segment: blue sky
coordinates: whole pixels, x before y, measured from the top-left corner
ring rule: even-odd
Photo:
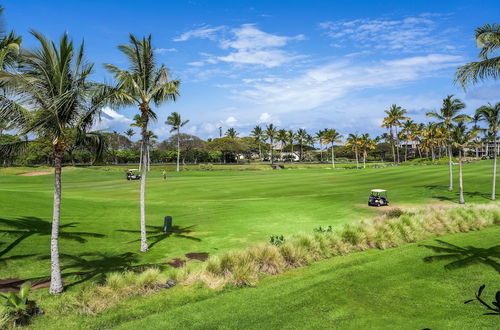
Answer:
[[[345,134],[353,132],[379,134],[383,110],[395,103],[404,107],[416,121],[426,121],[425,112],[439,108],[442,98],[449,94],[455,94],[464,100],[470,113],[485,102],[500,102],[500,82],[489,81],[476,86],[465,93],[452,83],[456,66],[475,59],[478,53],[473,37],[475,28],[486,23],[499,22],[500,2],[496,1],[220,1],[42,1],[3,1],[6,25],[24,37],[24,45],[29,48],[36,45],[29,33],[30,28],[40,31],[56,40],[66,30],[75,41],[85,40],[87,59],[95,63],[94,79],[100,81],[112,79],[103,69],[102,63],[112,63],[125,68],[126,60],[117,49],[117,45],[126,43],[129,32],[139,36],[152,34],[158,60],[169,67],[175,77],[181,79],[181,97],[177,102],[164,105],[157,109],[160,118],[151,128],[162,139],[169,136],[169,129],[163,124],[169,112],[176,111],[190,121],[184,131],[205,138],[219,136],[218,127],[234,127],[244,136],[256,125],[274,124],[287,129],[305,128],[311,133],[324,128],[336,128]],[[127,130],[136,108],[104,109],[107,114],[97,128],[121,131]]]

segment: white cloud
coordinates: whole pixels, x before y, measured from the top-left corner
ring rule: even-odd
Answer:
[[[267,33],[256,28],[254,24],[244,24],[240,28],[232,29],[233,39],[222,40],[220,43],[221,49],[230,49],[233,51],[225,56],[221,56],[217,57],[220,61],[233,63],[246,64],[257,64],[269,67],[275,67],[283,64],[304,57],[291,54],[279,48],[286,46],[289,41],[296,40],[304,40],[303,34],[291,37],[275,35]]]
[[[230,116],[225,120],[223,122],[225,125],[230,127],[237,126],[238,122],[238,121],[234,116]]]
[[[131,124],[133,120],[117,112],[109,107],[104,107],[102,110],[102,114],[100,119],[94,124],[93,129],[98,130],[106,130],[115,129],[113,130],[122,129],[125,125],[127,126]]]
[[[447,37],[445,31],[441,31],[437,28],[438,24],[428,15],[421,15],[414,17],[408,17],[401,19],[359,19],[348,21],[329,21],[318,24],[320,28],[326,31],[326,34],[338,43],[350,41],[354,46],[372,48],[402,52],[429,51],[430,48],[435,50],[446,48],[451,50],[455,48],[447,43]]]
[[[306,38],[301,34],[292,37],[276,35],[265,32],[259,29],[253,24],[244,24],[239,27],[229,30],[228,35],[225,39],[217,33],[228,30],[223,26],[219,26],[214,28],[206,27],[186,32],[173,41],[185,41],[194,38],[202,38],[219,41],[219,47],[224,50],[230,50],[228,54],[220,56],[205,53],[201,53],[204,59],[187,63],[192,66],[202,66],[206,64],[213,64],[221,62],[240,64],[255,64],[264,66],[269,68],[276,67],[281,65],[304,57],[305,56],[290,53],[282,49],[291,41],[298,40],[303,40]]]
[[[177,52],[177,49],[175,48],[157,48],[153,51],[156,53],[160,54],[164,54],[170,52]]]
[[[261,113],[257,121],[257,123],[262,124],[272,123],[276,125],[282,124],[278,117],[272,115],[267,112],[262,112],[264,113]]]
[[[462,62],[462,58],[458,56],[439,54],[432,54],[425,56],[419,56],[390,61],[357,65],[349,61],[336,62],[310,69],[289,79],[273,77],[272,83],[262,80],[243,82],[243,87],[235,91],[236,97],[261,106],[274,112],[286,112],[300,110],[309,110],[341,97],[350,92],[366,89],[384,87],[384,88],[401,86],[403,84],[439,74],[440,70],[455,67]]]
[[[211,27],[207,26],[203,26],[203,27],[196,29],[188,31],[173,39],[174,42],[186,41],[192,38],[199,38],[204,39],[215,40],[217,32],[225,28],[224,26]]]

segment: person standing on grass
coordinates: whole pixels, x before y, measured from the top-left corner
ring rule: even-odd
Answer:
[[[162,173],[163,177],[163,180],[167,180],[167,171],[164,169]]]

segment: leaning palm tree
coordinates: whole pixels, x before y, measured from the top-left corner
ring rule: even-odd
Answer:
[[[141,147],[143,164],[147,164],[146,150],[148,143],[148,125],[151,120],[156,120],[157,116],[151,108],[151,102],[157,106],[168,101],[175,101],[179,94],[179,88],[180,82],[177,80],[169,80],[168,71],[164,65],[156,65],[154,49],[151,43],[151,35],[140,40],[131,34],[129,37],[129,44],[118,46],[119,50],[126,56],[129,62],[129,67],[125,70],[111,64],[105,64],[106,69],[113,75],[119,89],[111,101],[112,105],[123,106],[137,105],[139,109],[141,117],[141,134],[142,140]],[[148,249],[146,235],[145,202],[146,179],[147,173],[146,168],[148,167],[143,165],[140,192],[141,238],[141,251],[145,253]]]
[[[476,112],[482,120],[486,122],[488,126],[488,131],[491,135],[494,143],[494,153],[493,171],[492,188],[491,199],[494,200],[496,199],[496,180],[497,158],[498,147],[497,145],[498,133],[500,125],[500,101],[494,105],[489,104],[478,108]]]
[[[347,138],[346,142],[346,146],[351,148],[354,152],[355,154],[356,164],[356,168],[359,168],[359,159],[358,154],[361,142],[361,137],[357,134],[350,133]]]
[[[239,133],[233,128],[230,128],[226,131],[225,136],[230,138],[232,139],[236,139],[238,137]]]
[[[460,84],[465,89],[470,84],[474,84],[481,80],[490,78],[497,79],[500,77],[500,56],[490,57],[500,49],[500,24],[485,24],[485,25],[476,29],[475,36],[477,46],[481,48],[479,55],[480,61],[472,62],[459,67],[455,74],[455,82]]]
[[[179,164],[180,160],[180,129],[184,126],[189,122],[189,120],[185,120],[183,121],[180,114],[176,112],[172,112],[167,118],[165,124],[170,126],[172,127],[170,131],[171,133],[175,131],[177,135],[177,160],[176,171],[179,172],[180,170]]]
[[[82,145],[95,144],[97,154],[103,154],[104,138],[90,129],[109,96],[115,91],[111,88],[106,88],[88,80],[94,66],[85,61],[83,42],[76,50],[67,34],[63,35],[57,45],[38,32],[30,32],[39,42],[39,49],[22,51],[19,60],[21,64],[17,70],[0,72],[0,80],[16,93],[15,101],[2,96],[0,104],[0,120],[7,117],[15,123],[20,135],[37,136],[50,141],[54,157],[54,186],[51,243],[51,271],[50,294],[60,294],[63,289],[59,256],[59,235],[60,221],[62,162],[64,153],[75,144]],[[21,152],[30,142],[21,139],[21,141],[0,146],[0,155]],[[76,129],[76,138],[72,137]]]
[[[325,128],[324,130],[319,130],[315,135],[316,140],[319,142],[320,148],[320,161],[323,162],[323,136],[324,132],[328,129]]]
[[[262,152],[261,147],[262,141],[264,137],[264,133],[261,127],[259,126],[255,126],[251,133],[251,136],[256,140],[254,141],[258,144],[259,152],[259,158],[262,159]]]
[[[465,153],[464,148],[469,146],[473,141],[477,134],[477,131],[473,129],[472,130],[468,130],[466,125],[462,122],[460,122],[455,126],[453,127],[450,134],[452,143],[454,147],[458,148],[459,172],[459,203],[464,204],[465,202],[463,192],[462,162],[462,157]]]
[[[279,129],[277,133],[277,141],[279,141],[281,145],[280,148],[280,157],[283,161],[283,150],[285,147],[288,141],[288,134],[286,130],[284,129]]]
[[[465,108],[465,104],[460,100],[452,95],[448,95],[443,101],[442,107],[439,112],[435,111],[433,112],[429,112],[425,115],[434,118],[438,120],[438,124],[442,127],[445,134],[445,141],[447,145],[447,151],[449,159],[449,191],[453,191],[453,182],[452,159],[452,146],[450,134],[454,122],[455,123],[461,122],[469,119],[468,115],[460,114],[461,110]]]
[[[270,143],[270,160],[271,164],[273,164],[274,158],[273,152],[274,148],[274,139],[276,138],[277,130],[277,129],[272,123],[267,125],[265,130],[264,132],[266,137],[269,139]]]
[[[331,152],[332,168],[335,168],[335,164],[334,145],[336,143],[342,143],[341,139],[342,135],[334,129],[325,129],[323,132],[322,142],[325,146],[326,147],[329,143],[331,146]]]
[[[389,110],[385,110],[386,117],[383,120],[381,127],[387,128],[391,137],[393,142],[392,145],[392,151],[393,155],[394,163],[399,163],[400,159],[399,158],[399,143],[398,132],[397,128],[401,126],[403,120],[407,120],[410,118],[406,116],[407,110],[402,108],[403,107],[392,104]]]

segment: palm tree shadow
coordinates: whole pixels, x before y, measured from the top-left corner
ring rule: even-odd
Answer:
[[[452,193],[452,194],[456,192],[449,192],[448,190],[449,186],[437,185],[422,185],[424,186],[419,186],[435,192],[441,191],[442,192],[447,192]],[[490,199],[490,195],[489,193],[474,191],[476,192],[464,191],[464,195],[468,197],[480,197],[486,199]],[[454,201],[458,198],[453,198],[449,196],[439,195],[437,196],[432,196],[432,197],[440,200],[441,201]]]
[[[15,219],[4,219],[0,218],[0,224],[3,227],[7,227],[10,229],[0,229],[0,235],[16,237],[14,240],[0,251],[0,257],[6,254],[22,242],[28,238],[35,235],[42,236],[51,236],[52,226],[51,222],[46,221],[40,218],[34,217],[22,217]],[[84,232],[74,232],[64,231],[67,229],[76,227],[77,222],[72,222],[70,223],[60,225],[59,238],[74,241],[81,243],[86,243],[88,237],[97,238],[102,238],[106,236],[98,233]]]
[[[189,235],[194,232],[192,229],[196,226],[195,225],[184,227],[177,226],[173,226],[171,231],[165,233],[163,226],[153,226],[147,225],[147,236],[149,241],[151,241],[149,247],[151,248],[167,238],[172,237],[182,238],[199,242],[202,239],[195,237]],[[140,230],[116,230],[120,232],[133,233],[140,234]],[[128,243],[140,241],[140,239],[136,239]]]
[[[63,278],[67,279],[68,277],[75,276],[77,280],[64,286],[68,288],[93,279],[94,280],[101,283],[105,280],[107,274],[113,272],[136,271],[140,270],[144,268],[153,266],[163,268],[167,263],[147,264],[137,264],[140,258],[138,254],[130,252],[119,254],[113,254],[106,252],[91,252],[89,253],[82,253],[77,255],[61,254],[62,267],[61,268]],[[50,259],[50,256],[45,256],[38,259]],[[39,278],[29,280],[35,280]]]
[[[489,248],[479,248],[471,246],[462,247],[440,240],[435,240],[442,246],[430,245],[420,245],[441,254],[432,256],[426,256],[423,260],[428,263],[436,261],[447,260],[453,260],[444,266],[445,269],[450,270],[467,267],[473,264],[481,263],[489,266],[499,273],[500,273],[500,263],[496,259],[500,259],[500,244]]]

